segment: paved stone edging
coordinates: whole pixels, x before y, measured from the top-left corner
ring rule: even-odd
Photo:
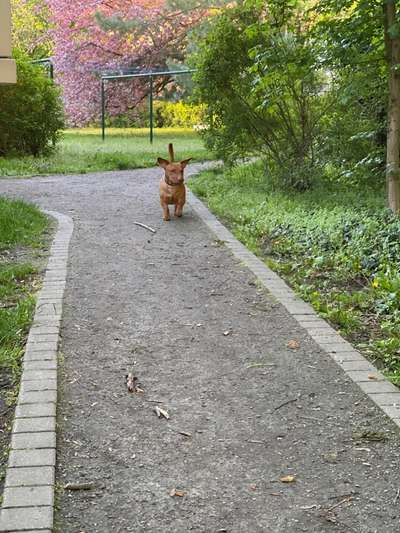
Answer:
[[[378,406],[400,427],[400,390],[389,382],[379,371],[348,342],[343,339],[327,322],[318,316],[311,306],[298,297],[290,287],[276,274],[234,237],[230,231],[224,226],[192,192],[188,191],[188,201],[197,214],[216,235],[232,252],[239,259],[254,273],[264,286],[287,310],[293,317],[308,333],[313,339],[344,371],[371,399]]]
[[[65,215],[50,211],[43,211],[58,221],[58,229],[52,244],[42,288],[38,296],[33,323],[29,333],[24,356],[20,390],[16,408],[0,518],[0,531],[3,532],[50,533],[53,527],[56,450],[57,359],[57,355],[64,289],[66,284],[68,249],[73,229],[72,219]]]

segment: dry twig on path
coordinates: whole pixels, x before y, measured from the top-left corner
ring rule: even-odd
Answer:
[[[165,410],[157,406],[154,408],[154,412],[157,414],[158,418],[164,417],[165,419],[169,420],[170,418],[169,413]]]
[[[156,233],[156,230],[149,226],[145,224],[138,222],[134,221],[134,224],[142,227],[152,232],[152,233]]]
[[[81,483],[68,483],[64,486],[64,490],[78,491],[81,490],[92,490],[94,487],[94,483],[90,482],[85,482]]]
[[[295,398],[286,401],[274,408],[274,411],[276,411],[283,407],[284,406],[294,402],[298,401],[299,398]]]

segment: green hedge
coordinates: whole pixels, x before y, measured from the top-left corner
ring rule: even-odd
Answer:
[[[6,156],[16,154],[28,154],[36,156],[50,152],[59,138],[60,132],[65,126],[63,107],[61,102],[59,90],[40,67],[32,65],[23,57],[17,57],[17,84],[0,86],[0,156]]]

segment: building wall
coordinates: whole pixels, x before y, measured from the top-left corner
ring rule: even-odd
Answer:
[[[11,9],[9,0],[0,0],[0,83],[16,83],[16,66],[15,62],[11,57]]]

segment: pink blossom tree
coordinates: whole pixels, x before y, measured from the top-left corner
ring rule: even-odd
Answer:
[[[62,86],[66,112],[71,125],[84,125],[98,118],[100,105],[100,73],[107,70],[116,70],[132,68],[149,69],[166,69],[168,59],[179,62],[183,59],[188,31],[199,23],[208,11],[200,3],[196,9],[182,10],[163,0],[65,0],[47,0],[52,24],[52,36],[54,44],[54,60],[56,80]],[[135,80],[120,82],[113,82],[107,91],[107,113],[114,115],[125,111],[145,97],[148,90],[146,82]],[[159,78],[155,82],[156,89],[160,88],[167,80]]]

